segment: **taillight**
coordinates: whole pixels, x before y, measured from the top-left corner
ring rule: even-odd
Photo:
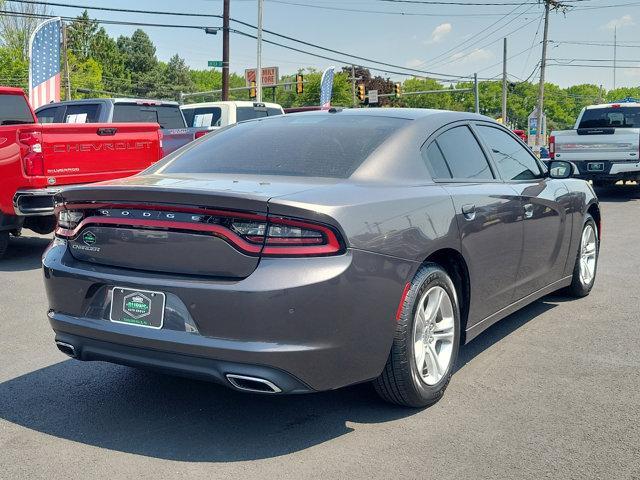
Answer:
[[[194,138],[197,139],[202,137],[209,133],[209,130],[203,130],[195,132]]]
[[[283,217],[241,212],[232,212],[208,209],[175,207],[166,210],[159,206],[96,204],[69,204],[56,209],[58,224],[56,235],[65,238],[75,238],[85,226],[94,224],[137,228],[188,231],[217,236],[221,238],[245,254],[278,257],[322,256],[339,254],[343,251],[344,245],[337,232],[331,227],[313,222]]]
[[[21,154],[24,166],[25,174],[29,176],[44,176],[44,155],[42,149],[42,134],[38,131],[18,131],[18,140],[21,146]]]
[[[163,141],[164,135],[162,131],[160,130],[158,131],[159,145],[159,159],[163,158],[165,155],[163,145]]]
[[[262,254],[268,256],[302,256],[331,255],[339,253],[343,249],[336,233],[332,228],[319,224],[280,217],[269,217],[269,224]]]
[[[76,228],[80,223],[84,217],[84,212],[80,210],[70,210],[62,209],[57,212],[57,217],[58,227],[67,230],[72,230]]]
[[[555,136],[550,136],[549,139],[549,155],[550,159],[554,159],[555,157]]]

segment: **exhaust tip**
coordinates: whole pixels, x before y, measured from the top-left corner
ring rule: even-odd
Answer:
[[[282,390],[273,383],[265,379],[235,374],[227,374],[226,377],[229,383],[239,390],[257,393],[280,393]]]
[[[75,347],[72,345],[64,342],[56,341],[56,345],[59,350],[63,353],[67,355],[72,358],[77,358]]]

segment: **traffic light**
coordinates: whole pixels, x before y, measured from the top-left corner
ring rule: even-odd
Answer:
[[[402,87],[401,83],[395,83],[394,86],[394,93],[395,97],[400,97],[402,94]]]
[[[302,74],[297,74],[296,77],[296,93],[298,94],[302,94],[304,90],[304,79]]]
[[[257,96],[256,82],[251,80],[250,85],[249,95],[251,99],[255,99]]]
[[[363,84],[359,84],[358,87],[358,97],[360,101],[364,101],[365,99],[366,94],[365,93],[365,85]]]

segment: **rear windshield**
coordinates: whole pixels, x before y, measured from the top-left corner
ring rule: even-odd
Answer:
[[[348,178],[367,157],[395,131],[407,124],[408,120],[396,118],[327,114],[323,115],[283,115],[268,119],[237,124],[209,135],[205,140],[187,150],[165,166],[162,171],[166,173],[222,173]]]
[[[222,111],[220,107],[199,107],[197,108],[187,108],[183,109],[183,113],[187,126],[192,127],[211,127],[220,126],[221,117]]]
[[[589,109],[585,110],[579,124],[578,128],[608,128],[612,127],[625,128],[640,128],[640,107],[610,107],[608,108],[603,108]]]
[[[0,125],[23,124],[28,124],[35,123],[30,109],[24,97],[20,95],[8,94],[10,95],[0,95]]]
[[[98,122],[98,116],[100,108],[100,104],[78,104],[76,105],[70,105],[66,107],[64,123],[94,123]]]
[[[282,111],[278,108],[266,107],[238,107],[236,111],[236,120],[239,122],[253,119],[257,118],[261,118],[269,116],[281,115]]]
[[[114,105],[113,122],[119,122],[134,123],[138,122],[147,123],[159,123],[162,129],[174,129],[185,128],[185,124],[184,119],[178,105],[152,105],[132,104],[118,103]]]

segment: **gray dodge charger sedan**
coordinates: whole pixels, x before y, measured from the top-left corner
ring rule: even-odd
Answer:
[[[79,360],[100,360],[216,381],[239,390],[274,394],[316,392],[370,380],[384,400],[418,408],[436,402],[442,395],[453,373],[459,348],[495,322],[544,295],[560,289],[577,298],[589,294],[595,280],[600,238],[600,212],[596,196],[586,182],[571,178],[575,168],[568,162],[541,163],[513,133],[485,117],[469,113],[403,109],[333,109],[250,121],[224,128],[180,149],[139,175],[126,179],[67,189],[56,199],[58,223],[55,239],[43,257],[44,279],[50,307],[48,315],[59,350]]]

